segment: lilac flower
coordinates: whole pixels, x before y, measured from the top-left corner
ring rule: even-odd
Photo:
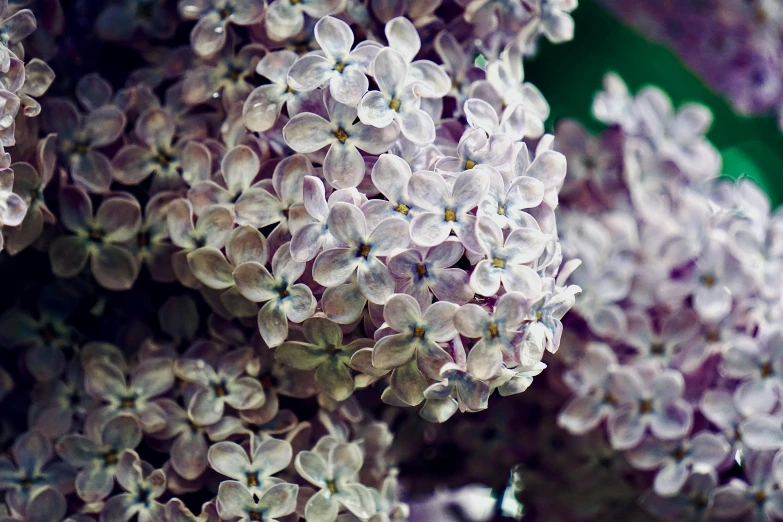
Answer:
[[[166,491],[166,477],[161,469],[151,471],[145,470],[142,462],[137,454],[132,450],[125,450],[120,457],[116,474],[117,482],[126,492],[113,496],[107,500],[101,512],[101,522],[127,521],[136,516],[139,522],[153,522],[164,519],[164,506],[156,500]]]
[[[393,277],[398,280],[397,292],[412,295],[423,309],[433,302],[433,295],[440,301],[447,301],[464,305],[474,297],[474,290],[470,287],[468,274],[460,268],[452,268],[463,256],[465,249],[456,238],[449,238],[440,244],[431,248],[409,249],[395,255],[388,260],[388,268]]]
[[[779,348],[780,344],[783,340],[783,332],[774,328],[762,334],[758,340],[745,337],[738,338],[723,354],[721,369],[727,376],[744,379],[735,392],[736,399],[742,408],[752,412],[768,413],[776,406],[775,390],[780,390],[783,385],[783,360]]]
[[[653,435],[665,440],[672,440],[683,436],[689,431],[693,421],[693,414],[691,406],[681,398],[683,393],[684,381],[680,373],[672,369],[663,370],[652,378],[645,378],[637,371],[631,368],[623,367],[613,370],[609,377],[609,389],[618,404],[617,409],[608,418],[608,431],[610,440],[614,449],[629,449],[639,444],[649,428]]]
[[[544,126],[543,121],[548,118],[550,111],[549,106],[542,94],[535,86],[524,81],[522,53],[517,43],[511,43],[501,53],[499,59],[491,61],[487,66],[486,71],[487,79],[478,81],[473,84],[472,97],[483,99],[495,108],[497,113],[501,113],[500,109],[522,105],[525,111],[525,137],[532,138],[540,137],[544,132]]]
[[[440,369],[440,377],[444,380],[434,383],[423,392],[426,401],[424,406],[419,413],[422,418],[431,422],[446,422],[457,410],[474,412],[486,409],[489,393],[489,386],[484,382],[475,378],[463,369],[453,363],[447,363]]]
[[[0,490],[5,490],[5,499],[11,508],[22,513],[30,499],[39,494],[47,487],[51,487],[64,494],[68,494],[73,491],[73,469],[65,463],[59,462],[51,462],[53,455],[52,446],[49,440],[41,433],[34,431],[30,431],[23,434],[15,440],[11,450],[13,461],[7,457],[0,458]]]
[[[448,76],[440,66],[429,60],[414,60],[420,49],[421,43],[418,31],[412,22],[405,17],[399,16],[390,20],[385,24],[384,32],[390,47],[401,54],[409,65],[408,70],[408,82],[417,84],[416,95],[427,98],[440,98],[446,95],[451,87]]]
[[[141,223],[141,208],[134,198],[120,195],[104,199],[95,213],[88,195],[80,188],[73,186],[67,186],[61,189],[60,198],[60,208],[62,223],[73,235],[62,236],[54,240],[48,249],[53,272],[59,277],[74,277],[83,269],[89,260],[92,274],[101,286],[111,290],[126,290],[130,288],[138,275],[139,268],[138,263],[131,252],[121,244],[135,238]]]
[[[166,414],[154,401],[155,397],[163,394],[174,385],[173,363],[167,358],[149,358],[136,365],[132,372],[129,384],[121,369],[107,360],[95,360],[85,366],[85,389],[90,396],[104,404],[90,414],[88,422],[94,422],[96,427],[100,427],[108,420],[118,415],[128,413],[135,416],[146,432],[155,432],[165,425]]]
[[[363,462],[363,456],[356,446],[351,444],[335,444],[324,454],[308,451],[302,451],[296,456],[295,463],[297,472],[307,481],[319,488],[318,492],[307,501],[304,512],[304,518],[309,522],[330,522],[335,521],[341,508],[346,509],[356,516],[362,518],[369,518],[375,511],[374,501],[370,490],[357,481],[359,471]]]
[[[6,226],[17,226],[22,223],[28,210],[28,204],[17,194],[12,191],[14,180],[14,175],[13,171],[9,169],[0,171],[0,231],[4,225]],[[0,250],[3,246],[2,239],[0,239]]]
[[[121,0],[110,3],[102,10],[95,21],[96,32],[104,39],[121,42],[131,42],[139,30],[151,37],[162,39],[170,38],[176,30],[177,25],[174,20],[177,15],[169,3],[156,0]]]
[[[265,302],[258,315],[259,330],[267,345],[274,347],[284,342],[288,335],[288,321],[300,323],[312,315],[316,307],[316,301],[310,289],[305,284],[294,284],[305,271],[305,265],[291,259],[288,242],[279,248],[272,259],[272,274],[261,264],[254,261],[245,262],[236,267],[233,274],[239,292],[248,299],[254,302]]]
[[[304,224],[306,211],[303,205],[303,185],[305,176],[313,174],[313,168],[309,161],[302,155],[294,155],[284,159],[276,166],[272,175],[272,188],[254,185],[243,193],[235,205],[236,223],[244,225],[251,225],[257,228],[263,228],[276,223],[280,224],[268,235],[271,243],[275,237],[284,236]]]
[[[488,175],[499,174],[499,170],[507,170],[513,156],[513,145],[508,136],[499,133],[487,135],[482,129],[467,130],[460,139],[457,149],[458,157],[447,156],[440,159],[435,163],[435,170],[440,173],[450,173],[456,175],[465,170],[484,170]]]
[[[179,0],[178,5],[179,11],[183,18],[191,20],[198,20],[190,35],[191,46],[198,55],[204,57],[212,56],[222,49],[226,43],[227,37],[227,30],[230,23],[242,26],[252,25],[262,18],[266,3],[249,0]]]
[[[50,487],[45,487],[31,496],[31,497],[21,512],[14,516],[4,516],[0,519],[3,522],[19,522],[20,520],[32,522],[41,522],[45,521],[60,522],[92,522],[92,519],[77,515],[65,518],[67,510],[67,506],[65,498],[62,493],[55,489]]]
[[[669,496],[678,493],[682,488],[690,474],[694,472],[707,473],[715,470],[725,459],[728,455],[730,446],[723,437],[709,432],[700,432],[691,439],[685,439],[677,441],[661,441],[651,438],[647,438],[626,454],[628,458],[638,469],[651,470],[658,469],[654,482],[654,490],[658,495]]]
[[[391,48],[383,48],[377,55],[372,63],[373,76],[379,87],[380,91],[371,91],[363,96],[358,108],[358,115],[363,124],[386,130],[396,122],[403,136],[417,145],[427,145],[435,140],[435,128],[433,120],[421,107],[421,99],[422,91],[426,94],[430,89],[420,82],[409,83],[409,65],[403,55]]]
[[[756,520],[770,520],[783,515],[783,491],[775,487],[781,480],[780,458],[773,452],[750,452],[745,457],[743,465],[747,482],[740,479],[732,479],[726,484],[714,489],[713,494],[713,510],[716,515],[725,518],[738,517],[749,514]]]
[[[502,228],[531,227],[534,223],[539,226],[525,210],[537,207],[545,200],[548,192],[556,192],[565,175],[566,169],[565,157],[553,151],[545,151],[537,155],[534,161],[530,164],[526,148],[522,148],[518,153],[514,166],[515,178],[509,183],[495,175],[490,178],[489,190],[478,208],[478,215],[491,218]]]
[[[475,129],[482,130],[486,135],[491,137],[497,134],[504,135],[513,142],[521,141],[524,137],[525,131],[525,112],[523,104],[519,104],[506,107],[500,117],[493,107],[483,99],[471,98],[464,102],[464,111],[469,125]]]
[[[716,515],[720,511],[714,508],[714,498],[712,494],[717,483],[717,477],[715,472],[699,472],[691,473],[679,493],[673,496],[663,496],[652,493],[643,498],[642,502],[645,508],[656,516],[671,520],[708,520],[712,515]]]
[[[171,465],[177,473],[186,479],[193,480],[201,476],[207,467],[207,454],[208,448],[204,436],[210,433],[210,426],[201,425],[195,421],[175,402],[169,399],[158,399],[157,404],[166,414],[166,426],[162,429],[150,435],[159,439],[174,439],[173,443],[169,452]]]
[[[351,52],[354,41],[354,35],[347,23],[330,16],[325,16],[316,23],[314,29],[314,36],[323,53],[309,53],[298,60],[289,70],[289,81],[296,90],[310,91],[329,81],[329,91],[334,99],[341,104],[355,107],[367,91],[369,83],[366,76],[370,63],[378,52],[379,47],[368,42],[359,45]]]
[[[282,344],[275,351],[275,358],[288,366],[302,370],[315,370],[315,379],[321,391],[336,401],[343,401],[353,393],[354,383],[348,365],[353,354],[358,350],[374,344],[368,339],[359,339],[343,346],[343,333],[338,325],[327,319],[320,317],[313,317],[303,322],[302,329],[306,342],[289,341]]]
[[[529,305],[526,320],[528,337],[541,341],[549,353],[555,353],[559,347],[564,328],[561,320],[574,305],[576,300],[576,295],[582,291],[578,285],[556,288],[553,281],[544,279],[544,290],[538,299]]]
[[[489,183],[485,173],[466,171],[457,176],[451,188],[439,174],[428,172],[417,172],[412,175],[408,188],[412,202],[422,210],[411,220],[410,235],[412,240],[422,246],[434,247],[444,242],[453,231],[467,249],[476,252],[481,252],[475,229],[476,217],[470,213],[480,203],[487,191]]]
[[[225,481],[220,484],[218,492],[218,511],[223,520],[238,520],[238,522],[248,522],[256,520],[267,522],[277,522],[278,517],[283,517],[295,511],[299,486],[285,483],[275,485],[256,497],[241,483],[233,481]]]
[[[27,163],[20,162],[12,164],[13,176],[13,192],[21,197],[27,205],[27,211],[22,222],[17,225],[12,225],[22,211],[16,200],[5,200],[8,207],[0,216],[0,222],[16,227],[9,230],[5,246],[10,254],[14,255],[31,245],[43,232],[44,223],[52,224],[57,220],[47,206],[44,197],[44,191],[53,176],[56,160],[56,136],[49,135],[38,143],[36,151],[38,169]],[[0,195],[0,200],[5,196]]]
[[[451,88],[449,95],[456,98],[457,108],[462,108],[467,95],[466,91],[470,85],[470,79],[468,76],[472,66],[472,62],[462,45],[453,34],[447,31],[440,31],[435,39],[434,44],[435,49],[443,63],[442,68],[449,76],[451,80]],[[477,68],[476,71],[480,72]]]
[[[216,97],[220,97],[227,111],[231,111],[246,99],[253,88],[251,81],[256,66],[264,50],[261,45],[250,43],[235,52],[233,44],[227,46],[220,52],[214,56],[203,60],[194,67],[186,72],[181,84],[182,92],[182,101],[189,105],[195,105],[208,102]],[[231,140],[225,140],[227,144],[232,145]],[[243,134],[246,129],[242,128]]]
[[[167,222],[167,216],[168,204],[175,198],[175,194],[167,192],[157,194],[149,199],[145,208],[143,219],[136,237],[135,251],[136,257],[140,263],[144,263],[147,267],[153,280],[161,282],[174,282],[176,278],[172,263],[172,257],[178,249],[169,242],[169,234]]]
[[[453,362],[451,356],[437,344],[448,341],[457,336],[457,330],[454,325],[454,315],[458,309],[458,305],[447,302],[438,302],[431,305],[422,313],[418,303],[414,298],[405,294],[395,294],[388,299],[384,308],[384,320],[393,329],[399,333],[385,336],[377,342],[373,350],[372,359],[373,367],[384,370],[392,370],[391,387],[397,397],[407,404],[416,405],[421,402],[427,383],[426,377],[436,379],[441,376],[441,369],[445,364]]]
[[[97,502],[109,495],[114,487],[114,479],[121,454],[126,450],[136,448],[142,440],[142,432],[138,422],[133,416],[122,414],[108,421],[98,433],[98,436],[94,439],[77,434],[68,434],[61,438],[56,445],[57,454],[64,460],[79,470],[76,476],[75,489],[80,498],[86,502]]]
[[[197,389],[188,402],[188,416],[202,425],[208,425],[217,422],[222,418],[226,405],[241,410],[257,408],[263,404],[265,397],[262,386],[256,379],[243,375],[252,355],[248,349],[238,349],[222,355],[215,370],[201,359],[180,359],[175,364],[175,372],[180,378],[194,384]]]
[[[577,6],[577,0],[526,0],[526,4],[532,9],[534,21],[525,30],[529,35],[530,40],[537,40],[539,33],[544,35],[553,43],[562,43],[572,40],[574,35],[574,22],[570,14]]]
[[[406,245],[400,244],[400,238],[408,238],[408,222],[400,218],[388,218],[379,223],[372,231],[368,231],[365,218],[361,211],[356,207],[347,203],[337,202],[331,209],[327,220],[329,231],[339,242],[340,246],[324,251],[316,258],[312,271],[313,280],[326,287],[333,287],[343,283],[356,271],[359,289],[370,302],[381,304],[394,292],[394,282],[387,268],[378,258],[392,253],[397,249]]]
[[[209,174],[211,158],[208,150],[203,146],[194,142],[178,142],[174,145],[175,123],[173,116],[168,112],[158,108],[151,108],[136,119],[135,134],[141,144],[126,144],[115,156],[112,162],[115,180],[127,185],[134,185],[153,175],[150,193],[154,194],[166,190],[175,190],[184,187],[184,180],[205,179]]]
[[[499,298],[491,314],[477,304],[467,304],[460,307],[455,316],[455,325],[460,334],[466,337],[480,339],[469,352],[467,361],[469,373],[482,380],[487,380],[496,376],[501,369],[504,358],[519,363],[524,367],[529,367],[540,361],[544,348],[538,353],[520,353],[519,347],[524,336],[524,332],[521,328],[526,310],[526,297],[518,293],[507,293]]]
[[[487,296],[495,295],[502,284],[506,292],[519,292],[531,299],[537,297],[541,291],[541,282],[537,272],[527,265],[539,258],[544,251],[548,237],[537,230],[530,228],[519,228],[512,231],[505,239],[502,231],[494,221],[488,218],[479,218],[476,224],[476,236],[487,258],[478,263],[471,275],[470,282],[471,286],[477,293]]]
[[[232,232],[234,218],[231,211],[224,207],[214,206],[204,211],[194,225],[193,205],[187,199],[177,199],[167,205],[166,214],[169,235],[172,243],[181,250],[172,255],[172,267],[179,281],[185,286],[192,288],[197,288],[202,284],[192,272],[188,263],[187,256],[196,249],[204,247],[221,248],[225,245]]]
[[[609,376],[617,364],[617,359],[614,353],[608,345],[597,343],[591,343],[577,365],[566,374],[567,381],[576,393],[576,397],[570,400],[560,412],[557,419],[558,425],[572,433],[579,434],[587,433],[597,427],[617,407],[617,402],[614,396],[609,392]]]
[[[698,317],[690,310],[677,312],[665,318],[659,333],[654,332],[650,318],[644,314],[629,314],[628,321],[628,330],[625,341],[637,351],[634,361],[635,364],[650,364],[660,367],[672,366],[673,360],[682,359],[682,352],[694,339],[698,332]]]
[[[258,63],[256,67],[256,73],[270,80],[270,84],[262,85],[254,89],[244,102],[243,111],[243,120],[248,129],[255,132],[264,132],[274,127],[284,105],[287,108],[289,116],[297,115],[306,106],[320,102],[321,94],[319,90],[307,91],[297,91],[288,78],[290,69],[297,59],[297,55],[293,52],[288,50],[280,50],[266,55]],[[280,0],[272,3],[272,6],[290,1]]]
[[[225,187],[211,180],[199,181],[192,185],[188,194],[188,199],[192,202],[196,215],[201,215],[210,205],[223,205],[233,210],[233,204],[240,202],[245,191],[249,189],[260,169],[260,162],[255,152],[247,146],[239,145],[227,151],[221,162],[221,172]]]
[[[304,2],[299,2],[288,0],[275,0],[270,3],[265,15],[264,26],[269,37],[278,41],[289,39],[302,31],[306,15],[313,18],[320,18],[337,12],[341,7],[341,2],[334,0],[319,0]],[[331,35],[324,34],[320,36],[325,40],[330,40]],[[318,26],[316,23],[315,38],[319,38]],[[321,46],[326,51],[327,47]],[[350,43],[347,49],[350,50]],[[333,21],[332,25],[336,25]]]
[[[326,249],[333,248],[338,241],[328,232],[328,217],[333,206],[338,202],[344,202],[355,205],[360,204],[360,194],[354,189],[342,189],[333,191],[327,202],[324,184],[319,178],[307,175],[303,181],[303,204],[307,213],[313,221],[303,225],[293,233],[291,244],[291,255],[297,262],[307,262],[316,257],[322,246]]]
[[[219,442],[211,446],[209,450],[209,462],[211,467],[219,473],[239,482],[252,493],[259,494],[282,481],[273,477],[273,475],[283,470],[290,464],[292,457],[292,448],[290,444],[282,439],[268,438],[264,440],[252,439],[252,461],[248,456],[244,449],[236,443],[227,441]]]
[[[346,188],[358,186],[365,174],[365,165],[359,149],[371,154],[380,154],[388,151],[397,139],[398,133],[397,127],[392,125],[377,128],[361,123],[354,123],[357,115],[356,109],[337,102],[327,102],[329,121],[316,114],[304,112],[293,117],[282,130],[286,143],[298,153],[311,153],[329,147],[323,162],[324,177],[335,188]]]
[[[44,112],[44,127],[50,132],[58,134],[58,149],[70,168],[70,173],[74,181],[80,186],[93,193],[107,193],[112,180],[112,170],[110,161],[104,154],[96,150],[112,143],[121,135],[126,123],[125,117],[119,109],[113,106],[105,106],[94,109],[85,116],[81,115],[72,103],[62,100],[48,100]]]
[[[400,217],[410,220],[415,213],[415,209],[409,198],[407,187],[411,174],[411,167],[405,160],[392,154],[381,154],[375,163],[371,172],[372,183],[386,199],[370,199],[361,206],[362,211],[365,215],[370,226],[374,227],[384,219],[390,217]]]

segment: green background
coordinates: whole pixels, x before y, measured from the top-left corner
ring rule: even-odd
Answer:
[[[547,122],[551,129],[560,118],[575,118],[596,133],[602,125],[591,117],[590,108],[593,95],[600,89],[603,75],[609,71],[617,72],[634,92],[646,85],[657,85],[669,94],[675,105],[691,101],[707,105],[714,112],[714,121],[708,137],[722,153],[724,174],[733,177],[747,175],[754,179],[767,191],[775,206],[783,202],[783,135],[774,116],[744,117],[736,114],[725,99],[712,91],[667,47],[650,41],[603,9],[595,0],[580,0],[578,8],[572,13],[576,24],[575,39],[565,44],[553,45],[542,38],[540,50],[537,56],[525,62],[526,80],[536,85],[544,93],[552,108],[552,115]]]

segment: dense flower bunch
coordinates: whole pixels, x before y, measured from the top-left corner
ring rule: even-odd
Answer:
[[[778,520],[783,518],[783,433],[781,429],[779,393],[783,340],[781,332],[781,213],[771,213],[768,199],[751,180],[720,180],[720,157],[703,136],[712,121],[708,109],[691,103],[675,110],[664,93],[650,86],[632,97],[620,79],[610,74],[593,105],[594,116],[611,127],[594,138],[573,122],[561,122],[556,133],[558,146],[568,156],[569,180],[563,188],[560,221],[564,256],[583,260],[572,276],[584,291],[567,326],[564,381],[573,396],[559,414],[558,424],[573,434],[604,433],[611,448],[636,469],[650,474],[652,487],[643,500],[650,512],[669,520]]]
[[[564,314],[573,306],[580,287],[566,285],[555,215],[567,162],[543,127],[550,108],[538,88],[524,81],[523,62],[542,35],[557,43],[572,38],[574,0],[471,1],[461,4],[369,1],[204,0],[127,0],[104,4],[94,18],[96,36],[147,61],[143,67],[118,73],[115,65],[71,79],[68,56],[53,57],[79,47],[78,36],[62,37],[56,2],[40,2],[49,23],[34,35],[31,51],[50,58],[61,80],[41,103],[41,115],[22,126],[18,120],[38,115],[35,100],[53,81],[55,72],[36,57],[23,66],[21,40],[36,28],[32,11],[10,7],[3,28],[3,145],[16,147],[5,158],[0,196],[7,262],[2,299],[12,305],[0,317],[0,344],[18,354],[18,362],[0,367],[0,393],[8,405],[8,454],[0,458],[3,521],[294,521],[395,521],[408,519],[409,507],[400,500],[390,426],[379,419],[395,407],[414,407],[427,422],[444,422],[456,413],[486,410],[490,396],[523,393],[546,366],[542,356],[559,348]],[[426,506],[424,519],[449,520],[442,501]],[[42,253],[47,262],[32,281],[23,275],[39,265]]]
[[[715,90],[725,95],[737,111],[744,114],[770,113],[776,116],[783,127],[783,63],[781,59],[781,44],[783,32],[783,6],[775,0],[755,0],[669,1],[647,0],[630,2],[622,0],[600,0],[603,5],[656,40],[671,46],[693,70]]]

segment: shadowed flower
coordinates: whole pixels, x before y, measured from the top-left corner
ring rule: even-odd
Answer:
[[[236,222],[243,225],[251,225],[259,229],[275,224],[279,225],[267,235],[270,243],[284,242],[290,232],[299,229],[307,220],[306,211],[303,205],[303,185],[305,176],[315,174],[311,164],[304,156],[296,154],[283,159],[276,166],[272,174],[271,187],[267,184],[261,186],[261,182],[244,191],[235,204]]]
[[[5,246],[10,255],[14,255],[31,245],[40,237],[45,223],[52,224],[56,222],[56,218],[47,206],[44,197],[44,191],[51,180],[54,172],[56,160],[56,135],[50,135],[38,142],[36,152],[38,169],[27,163],[15,163],[10,166],[13,171],[13,192],[21,197],[28,206],[24,219],[18,226],[13,225],[14,219],[20,211],[18,206],[9,205],[5,212],[0,213],[0,223],[15,226],[8,230],[8,235]],[[0,186],[0,200],[3,199],[3,190]],[[6,216],[7,212],[13,214],[10,218]]]
[[[322,101],[322,93],[316,89],[309,91],[298,91],[291,83],[288,76],[290,69],[297,59],[297,55],[292,51],[285,49],[266,54],[258,63],[256,67],[256,73],[268,79],[271,83],[256,87],[247,98],[243,106],[243,120],[248,129],[255,132],[264,132],[275,126],[284,105],[287,107],[288,115],[292,117],[302,111],[305,106],[316,105]],[[286,3],[291,0],[279,0],[271,4]],[[299,1],[298,5],[305,5]]]
[[[713,490],[713,513],[723,518],[732,518],[750,515],[755,520],[769,520],[783,516],[783,491],[775,487],[781,483],[783,468],[781,460],[783,453],[768,452],[748,452],[743,459],[743,465],[746,481],[736,478]]]
[[[85,388],[88,394],[96,400],[104,404],[90,413],[87,422],[100,429],[106,421],[118,415],[129,413],[136,417],[146,432],[154,432],[165,426],[166,414],[153,400],[169,390],[174,384],[173,366],[171,360],[166,358],[147,358],[135,366],[128,382],[122,370],[107,360],[94,360],[85,366]]]
[[[10,169],[5,169],[0,172],[0,231],[4,225],[14,227],[22,224],[28,210],[28,203],[24,201],[21,196],[12,191],[14,183],[14,172]],[[2,237],[0,237],[0,250],[3,248],[3,242]]]
[[[266,1],[250,0],[179,0],[178,9],[183,18],[190,20],[198,20],[190,34],[191,46],[198,56],[207,57],[212,56],[222,49],[226,43],[229,24],[244,26],[251,25],[261,20],[266,6]]]
[[[109,495],[114,487],[114,479],[120,457],[124,450],[136,448],[142,440],[142,432],[137,420],[132,416],[122,414],[108,421],[98,433],[98,437],[94,440],[78,434],[67,434],[56,443],[57,454],[64,460],[79,470],[76,476],[75,487],[80,498],[86,502],[97,502]]]
[[[281,344],[275,351],[275,358],[288,366],[302,370],[315,370],[315,378],[320,390],[333,399],[339,401],[346,400],[354,391],[354,381],[348,366],[352,355],[358,350],[373,345],[372,339],[358,339],[343,346],[343,334],[339,326],[326,318],[314,317],[303,322],[302,329],[307,342],[298,342],[292,341]]]
[[[104,199],[95,213],[89,197],[83,189],[73,186],[65,186],[60,193],[60,217],[65,228],[73,234],[59,237],[53,241],[49,248],[49,255],[53,273],[59,277],[67,278],[77,276],[89,261],[92,274],[100,285],[110,290],[127,290],[132,286],[138,275],[139,265],[132,252],[122,244],[135,238],[141,224],[141,209],[137,201],[129,195],[120,194]]]
[[[181,378],[199,387],[188,403],[188,416],[201,425],[213,424],[222,418],[226,405],[241,410],[260,407],[266,401],[262,385],[254,378],[243,375],[252,357],[252,352],[248,349],[238,349],[222,355],[215,370],[202,359],[180,359],[175,364],[175,373]]]
[[[227,441],[218,442],[210,447],[208,455],[210,466],[220,474],[240,482],[244,486],[252,493],[257,495],[282,481],[271,476],[283,470],[290,464],[293,454],[292,447],[287,441],[273,438],[262,440],[251,437],[252,461],[245,450],[238,443]]]
[[[0,458],[0,490],[5,490],[5,499],[11,508],[19,512],[24,512],[29,500],[49,487],[55,488],[59,493],[66,494],[73,492],[73,482],[74,472],[72,468],[63,462],[50,462],[54,456],[51,443],[42,433],[31,431],[23,434],[16,439],[11,449],[12,460],[5,456]]]
[[[188,198],[192,203],[196,215],[200,215],[212,205],[220,205],[230,209],[233,213],[234,204],[240,201],[243,193],[249,189],[260,169],[260,162],[255,152],[250,147],[239,145],[227,151],[221,162],[221,173],[224,187],[211,180],[199,181],[193,184],[188,193]]]
[[[126,185],[136,185],[152,174],[153,178],[149,190],[151,194],[166,190],[177,190],[185,187],[185,183],[208,178],[210,173],[211,154],[203,145],[192,142],[180,141],[174,144],[175,128],[175,120],[169,112],[154,106],[142,114],[136,121],[134,132],[140,144],[131,143],[122,147],[114,157],[112,163],[115,180]]]
[[[120,457],[116,472],[117,483],[126,491],[108,499],[104,505],[100,517],[101,522],[126,522],[135,516],[138,522],[157,522],[163,520],[165,516],[164,507],[157,499],[166,492],[166,477],[163,471],[159,469],[152,471],[147,463],[143,463],[133,450],[125,450]]]
[[[219,249],[225,245],[232,232],[233,226],[233,216],[231,211],[224,207],[214,206],[204,211],[198,218],[194,226],[194,218],[193,205],[186,199],[177,199],[168,204],[166,208],[166,217],[170,241],[181,250],[172,255],[172,267],[179,281],[185,286],[192,288],[198,288],[201,284],[190,269],[187,258],[190,253],[199,248],[208,247]]]
[[[258,327],[262,337],[269,347],[279,346],[288,336],[288,321],[300,323],[312,315],[316,308],[317,303],[309,287],[304,284],[295,284],[305,271],[305,264],[294,261],[290,255],[288,242],[275,251],[271,264],[272,268],[271,274],[260,262],[254,261],[244,262],[236,267],[233,274],[239,293],[252,302],[265,302],[258,315]]]
[[[667,496],[674,495],[680,491],[691,473],[696,472],[708,473],[715,470],[728,457],[730,446],[722,436],[705,431],[697,434],[691,439],[686,439],[675,441],[661,441],[651,438],[647,438],[626,454],[628,459],[636,468],[644,470],[659,470],[655,477],[653,487],[657,494]]]
[[[80,114],[77,109],[71,102],[60,99],[49,99],[45,103],[42,126],[49,132],[57,134],[58,149],[65,162],[67,162],[71,176],[78,185],[93,193],[106,193],[112,181],[112,168],[109,159],[102,153],[97,150],[114,142],[123,132],[126,120],[121,110],[114,106],[108,105],[96,108],[85,115]]]
[[[232,481],[225,481],[220,484],[218,492],[218,512],[223,520],[236,520],[242,522],[260,521],[265,522],[277,522],[278,517],[283,517],[295,511],[299,486],[285,483],[275,485],[255,497],[251,493],[245,486],[238,482]]]
[[[423,393],[426,401],[424,406],[418,414],[423,418],[431,422],[446,422],[458,409],[463,412],[467,411],[472,412],[480,411],[487,408],[488,397],[491,390],[486,383],[475,378],[454,363],[447,363],[440,369],[440,376],[442,380],[431,385]]]

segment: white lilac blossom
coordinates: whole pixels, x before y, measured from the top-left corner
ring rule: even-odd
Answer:
[[[15,260],[0,259],[0,301],[9,308],[0,316],[2,437],[0,521],[6,522],[214,522],[225,521],[396,522],[417,518],[405,503],[413,477],[407,470],[423,437],[393,437],[391,426],[404,432],[422,421],[436,424],[490,409],[496,398],[525,393],[547,365],[541,357],[560,348],[563,315],[572,307],[579,287],[566,284],[571,268],[558,272],[562,257],[555,212],[566,166],[544,129],[550,108],[539,91],[524,81],[521,62],[541,33],[556,41],[567,39],[570,2],[416,2],[303,0],[116,0],[90,16],[76,17],[57,0],[0,2],[0,243]],[[778,434],[768,416],[737,419],[756,447],[770,444]],[[673,128],[666,120],[659,136],[681,160],[691,148],[673,146],[672,137],[689,137],[688,147],[699,145],[699,126]],[[763,243],[754,231],[738,230],[736,235]],[[71,78],[73,70],[95,71]]]
[[[651,87],[634,96],[616,75],[608,75],[593,105],[593,114],[611,128],[591,143],[580,137],[573,123],[561,127],[565,144],[556,142],[570,162],[580,156],[605,157],[578,177],[565,177],[558,214],[563,258],[582,260],[572,275],[584,291],[574,312],[580,321],[566,320],[561,336],[571,339],[562,380],[573,395],[559,414],[558,424],[569,432],[608,440],[611,450],[626,458],[631,467],[652,475],[642,483],[651,489],[642,496],[642,506],[662,520],[780,519],[781,515],[778,491],[780,454],[783,436],[777,412],[780,406],[780,285],[761,275],[781,268],[778,254],[780,213],[772,211],[767,199],[753,182],[720,179],[719,154],[704,136],[712,117],[706,108],[689,104],[676,111],[664,93]],[[623,166],[606,159],[621,158]],[[601,195],[586,199],[584,193]]]

